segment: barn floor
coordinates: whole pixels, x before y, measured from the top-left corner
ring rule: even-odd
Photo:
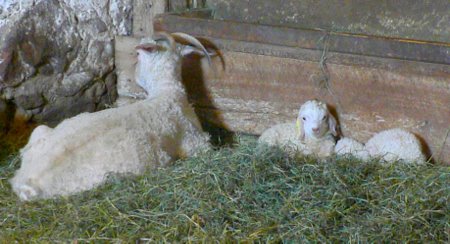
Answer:
[[[143,243],[157,240],[173,242],[204,241],[286,241],[293,240],[329,242],[341,241],[358,242],[381,242],[385,241],[418,242],[448,242],[450,233],[450,208],[449,204],[450,188],[450,167],[441,165],[410,166],[399,164],[383,166],[376,162],[363,163],[356,160],[332,158],[323,163],[311,158],[300,157],[290,158],[277,149],[257,148],[253,136],[240,136],[233,147],[224,147],[187,160],[178,161],[173,166],[133,178],[111,177],[108,183],[96,190],[67,198],[21,203],[11,191],[8,181],[19,164],[15,153],[3,152],[0,164],[0,238],[2,243],[22,242],[93,241],[131,242],[139,239]]]

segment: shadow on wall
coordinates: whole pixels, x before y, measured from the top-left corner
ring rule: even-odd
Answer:
[[[207,67],[202,60],[206,60],[201,55],[195,54],[191,54],[184,57],[182,65],[182,80],[188,95],[188,98],[194,107],[195,111],[201,122],[203,129],[211,135],[211,141],[215,147],[216,146],[230,145],[234,143],[234,133],[225,125],[223,116],[217,108],[210,92],[206,86],[205,72],[213,72],[213,77],[218,75],[216,71],[219,67]],[[208,49],[213,59],[219,59],[222,66],[221,69],[225,71],[225,61],[219,49],[211,42],[205,39],[199,38],[200,42]]]

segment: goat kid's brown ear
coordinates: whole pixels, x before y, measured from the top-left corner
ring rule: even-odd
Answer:
[[[333,135],[333,136],[337,137],[338,135],[338,127],[336,119],[330,114],[328,119],[328,123],[329,129]]]
[[[159,45],[147,43],[148,44],[141,44],[135,47],[136,50],[140,50],[139,49],[149,52],[154,52],[159,50],[160,48],[160,46]]]

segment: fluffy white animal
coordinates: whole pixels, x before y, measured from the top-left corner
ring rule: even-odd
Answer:
[[[175,33],[171,35],[163,34],[168,43],[159,44],[155,41],[137,46],[138,60],[136,71],[136,82],[147,91],[147,99],[125,106],[92,113],[84,113],[64,121],[53,129],[43,125],[34,130],[27,145],[20,152],[21,166],[10,182],[15,193],[24,201],[38,198],[48,198],[59,195],[68,195],[93,188],[101,184],[110,173],[125,173],[138,174],[149,168],[161,167],[181,157],[187,157],[210,147],[208,135],[203,132],[198,119],[187,99],[186,93],[181,81],[181,49],[176,49],[173,37],[186,40],[204,51],[204,47],[194,38],[180,33]]]
[[[381,158],[387,162],[392,162],[400,160],[409,163],[415,163],[422,164],[426,162],[426,157],[423,152],[422,145],[418,138],[412,133],[399,128],[387,130],[378,133],[373,136],[365,145],[365,149],[371,157],[377,158]]]
[[[272,127],[263,132],[259,139],[259,143],[266,144],[270,146],[279,146],[284,148],[290,152],[298,151],[306,155],[312,154],[322,158],[330,156],[334,151],[335,139],[338,135],[338,132],[336,120],[329,111],[326,104],[317,100],[311,100],[306,102],[300,107],[296,123],[289,123],[279,124]]]
[[[336,155],[351,155],[361,160],[365,160],[369,159],[370,155],[369,154],[365,148],[364,144],[352,138],[347,137],[343,137],[336,143],[335,147],[335,151]]]
[[[338,141],[335,148],[336,155],[352,155],[363,160],[374,158],[380,159],[386,162],[390,162],[401,161],[407,163],[415,163],[422,164],[426,162],[426,157],[423,151],[422,145],[418,138],[414,134],[399,128],[394,128],[396,129],[385,130],[374,135],[365,145],[350,138],[344,138]]]

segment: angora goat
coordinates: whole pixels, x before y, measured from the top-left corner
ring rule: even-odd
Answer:
[[[259,139],[259,143],[266,144],[272,146],[280,146],[289,151],[290,152],[298,151],[305,155],[312,154],[322,158],[330,156],[334,151],[335,141],[335,137],[338,136],[337,124],[335,119],[328,109],[326,104],[317,100],[311,100],[304,103],[300,108],[296,123],[289,123],[279,124],[272,127],[263,132]]]
[[[103,182],[109,173],[123,173],[140,174],[147,168],[161,167],[178,158],[192,155],[199,151],[210,147],[208,135],[203,132],[197,117],[187,99],[186,93],[181,81],[181,50],[176,48],[173,37],[189,42],[207,54],[205,48],[193,37],[180,33],[170,35],[160,33],[166,42],[159,43],[155,41],[137,46],[138,60],[136,71],[136,82],[144,88],[148,96],[145,100],[127,106],[105,110],[94,113],[84,113],[64,121],[53,129],[46,126],[40,126],[35,129],[27,145],[20,151],[21,167],[10,181],[14,192],[23,200],[52,197],[59,195],[67,195],[94,188]]]
[[[361,160],[366,160],[370,158],[369,154],[366,150],[364,144],[363,144],[356,140],[352,138],[347,137],[343,137],[336,143],[335,148],[335,153],[338,155],[350,155],[357,158]]]
[[[422,145],[418,138],[414,134],[399,128],[394,128],[396,129],[385,130],[374,135],[365,145],[349,138],[344,138],[338,141],[335,148],[336,155],[351,155],[364,160],[372,158],[379,158],[386,162],[402,161],[406,163],[416,163],[420,164],[425,163],[426,157],[423,152]]]

